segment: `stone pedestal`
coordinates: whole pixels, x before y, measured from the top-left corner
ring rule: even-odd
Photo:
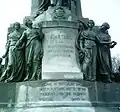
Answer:
[[[91,82],[80,80],[41,80],[43,81],[28,82],[18,83],[14,83],[10,84],[0,83],[0,89],[3,91],[0,91],[0,111],[3,112],[45,112],[95,112],[119,112],[120,100],[120,91],[119,84],[114,84],[116,83],[111,84],[107,84],[95,82]]]
[[[75,46],[75,42],[78,35],[78,25],[76,22],[62,21],[45,21],[47,22],[43,22],[43,27],[44,27],[43,31],[45,35],[44,44],[43,49],[44,47],[44,54],[42,64],[42,79],[82,79],[83,77],[83,73],[82,75],[81,70],[79,66],[79,62],[77,62],[76,50]]]
[[[59,111],[66,112],[80,112],[78,111],[87,112],[95,112],[94,106],[93,108],[91,103],[96,101],[96,96],[90,95],[93,94],[95,95],[96,93],[95,87],[93,87],[92,83],[83,83],[82,81],[74,80],[43,80],[45,81],[33,82],[28,82],[21,84],[17,84],[16,87],[16,93],[17,91],[16,98],[16,103],[15,108],[16,112],[33,112],[31,111],[38,112],[44,112],[42,111],[49,112],[61,112]]]

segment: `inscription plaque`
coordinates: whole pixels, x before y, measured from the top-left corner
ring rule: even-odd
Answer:
[[[88,88],[81,85],[79,84],[81,83],[68,82],[62,81],[59,81],[55,82],[48,82],[44,84],[44,86],[42,85],[38,87],[34,87],[36,88],[29,86],[28,87],[28,99],[29,101],[27,102],[38,101],[36,102],[55,101],[89,101],[89,95]],[[35,97],[30,97],[33,96]]]
[[[83,77],[83,76],[76,60],[76,56],[75,41],[78,35],[78,33],[77,28],[73,27],[73,23],[68,25],[68,21],[67,23],[67,27],[63,26],[59,25],[61,24],[56,23],[57,27],[55,27],[55,23],[54,22],[54,26],[50,28],[47,28],[47,24],[46,27],[44,29],[45,36],[44,45],[44,54],[42,64],[42,79],[63,79],[68,78],[75,79],[73,78],[82,79]],[[70,27],[72,28],[67,28]]]

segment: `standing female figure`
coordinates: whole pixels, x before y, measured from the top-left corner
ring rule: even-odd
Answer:
[[[93,20],[89,20],[88,24],[86,25],[88,25],[88,29],[82,32],[80,36],[81,36],[80,39],[80,46],[81,52],[83,52],[85,56],[84,57],[82,65],[82,68],[84,76],[84,80],[93,81],[97,80],[96,79],[96,63],[97,49],[95,39],[96,41],[96,34],[93,30],[93,28],[95,24]]]
[[[98,69],[97,68],[99,76],[98,80],[100,80],[104,82],[112,82],[111,80],[112,72],[112,68],[111,55],[110,48],[113,48],[117,43],[115,41],[111,41],[111,37],[108,32],[108,30],[110,27],[110,25],[106,22],[104,23],[100,26],[100,27],[98,31],[96,41],[97,39],[97,57],[98,67],[97,65]]]
[[[21,81],[23,80],[24,64],[24,53],[22,48],[16,49],[15,46],[17,42],[20,38],[21,37],[20,28],[20,23],[16,22],[15,24],[14,22],[13,28],[14,26],[14,31],[8,35],[8,44],[7,49],[5,55],[3,55],[3,59],[4,58],[7,56],[8,56],[8,62],[7,67],[3,74],[2,75],[0,80],[2,81],[9,82],[16,82]]]
[[[26,78],[24,79],[25,81],[30,80],[37,80],[41,79],[41,68],[42,64],[43,48],[43,43],[44,35],[42,31],[42,27],[41,24],[37,30],[37,28],[33,28],[32,25],[33,24],[31,19],[26,17],[25,20],[25,25],[27,26],[27,30],[24,31],[23,34],[20,39],[17,43],[16,45],[17,47],[23,43],[25,43],[25,66]]]

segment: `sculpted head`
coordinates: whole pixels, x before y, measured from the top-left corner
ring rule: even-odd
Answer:
[[[31,18],[30,17],[26,17],[25,16],[24,21],[25,26],[30,27],[31,27],[33,23]]]
[[[87,25],[82,21],[78,20],[79,25],[79,29],[77,30],[82,31],[86,29],[87,29]]]
[[[13,28],[17,30],[19,30],[21,26],[19,22],[15,22],[13,25]]]
[[[101,25],[100,29],[102,30],[106,30],[110,28],[110,25],[106,22],[105,22]]]
[[[87,24],[87,26],[90,28],[92,28],[96,25],[95,24],[93,20],[89,20]]]

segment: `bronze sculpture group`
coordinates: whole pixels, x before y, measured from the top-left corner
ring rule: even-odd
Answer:
[[[83,72],[84,76],[84,80],[91,81],[97,81],[108,82],[108,83],[112,82],[111,77],[112,79],[112,64],[111,59],[110,48],[113,48],[117,43],[115,41],[111,41],[111,38],[108,32],[109,27],[110,28],[109,24],[105,22],[101,26],[97,27],[95,27],[95,24],[93,20],[89,20],[87,24],[87,29],[86,29],[79,33],[79,38],[77,40],[76,45],[78,49],[79,54],[79,58],[81,66],[81,68]],[[83,26],[85,29],[84,25]]]
[[[7,48],[5,53],[2,58],[5,58],[6,62],[4,69],[5,70],[1,72],[0,81],[3,82],[16,82],[29,81],[40,80],[42,75],[42,60],[44,53],[43,49],[44,38],[45,36],[42,30],[42,24],[39,24],[37,29],[32,26],[33,24],[32,20],[28,17],[26,17],[25,20],[24,25],[25,23],[26,29],[22,34],[20,31],[20,27],[21,27],[20,23],[16,22],[13,26],[14,30],[13,32],[8,34]],[[95,26],[95,24],[93,20],[89,20],[87,24],[87,25],[83,22],[82,21],[78,21],[79,27],[78,31],[79,35],[77,39],[76,40],[76,48],[78,49],[79,59],[80,66],[83,73],[84,80],[90,81],[94,81],[113,82],[111,81],[112,73],[112,66],[111,59],[110,48],[112,48],[117,44],[115,41],[111,41],[111,38],[108,32],[108,30],[110,27],[108,23],[104,23],[100,26]],[[70,11],[71,9],[71,0],[64,0],[60,2],[62,0],[41,0],[38,10],[36,14],[35,18],[48,9],[49,5],[53,7],[57,5],[62,6],[69,8]],[[73,0],[75,6],[77,0]]]
[[[0,78],[0,81],[5,82],[15,82],[24,81],[33,80],[37,80],[41,79],[41,66],[43,53],[43,49],[42,47],[43,43],[44,35],[42,31],[42,27],[43,26],[39,25],[39,29],[33,28],[32,25],[32,20],[29,18],[25,18],[25,24],[27,27],[27,29],[21,34],[19,30],[20,28],[20,23],[16,22],[15,24],[14,22],[14,31],[8,35],[8,43],[6,52],[3,58],[8,57],[7,67],[3,73]]]

